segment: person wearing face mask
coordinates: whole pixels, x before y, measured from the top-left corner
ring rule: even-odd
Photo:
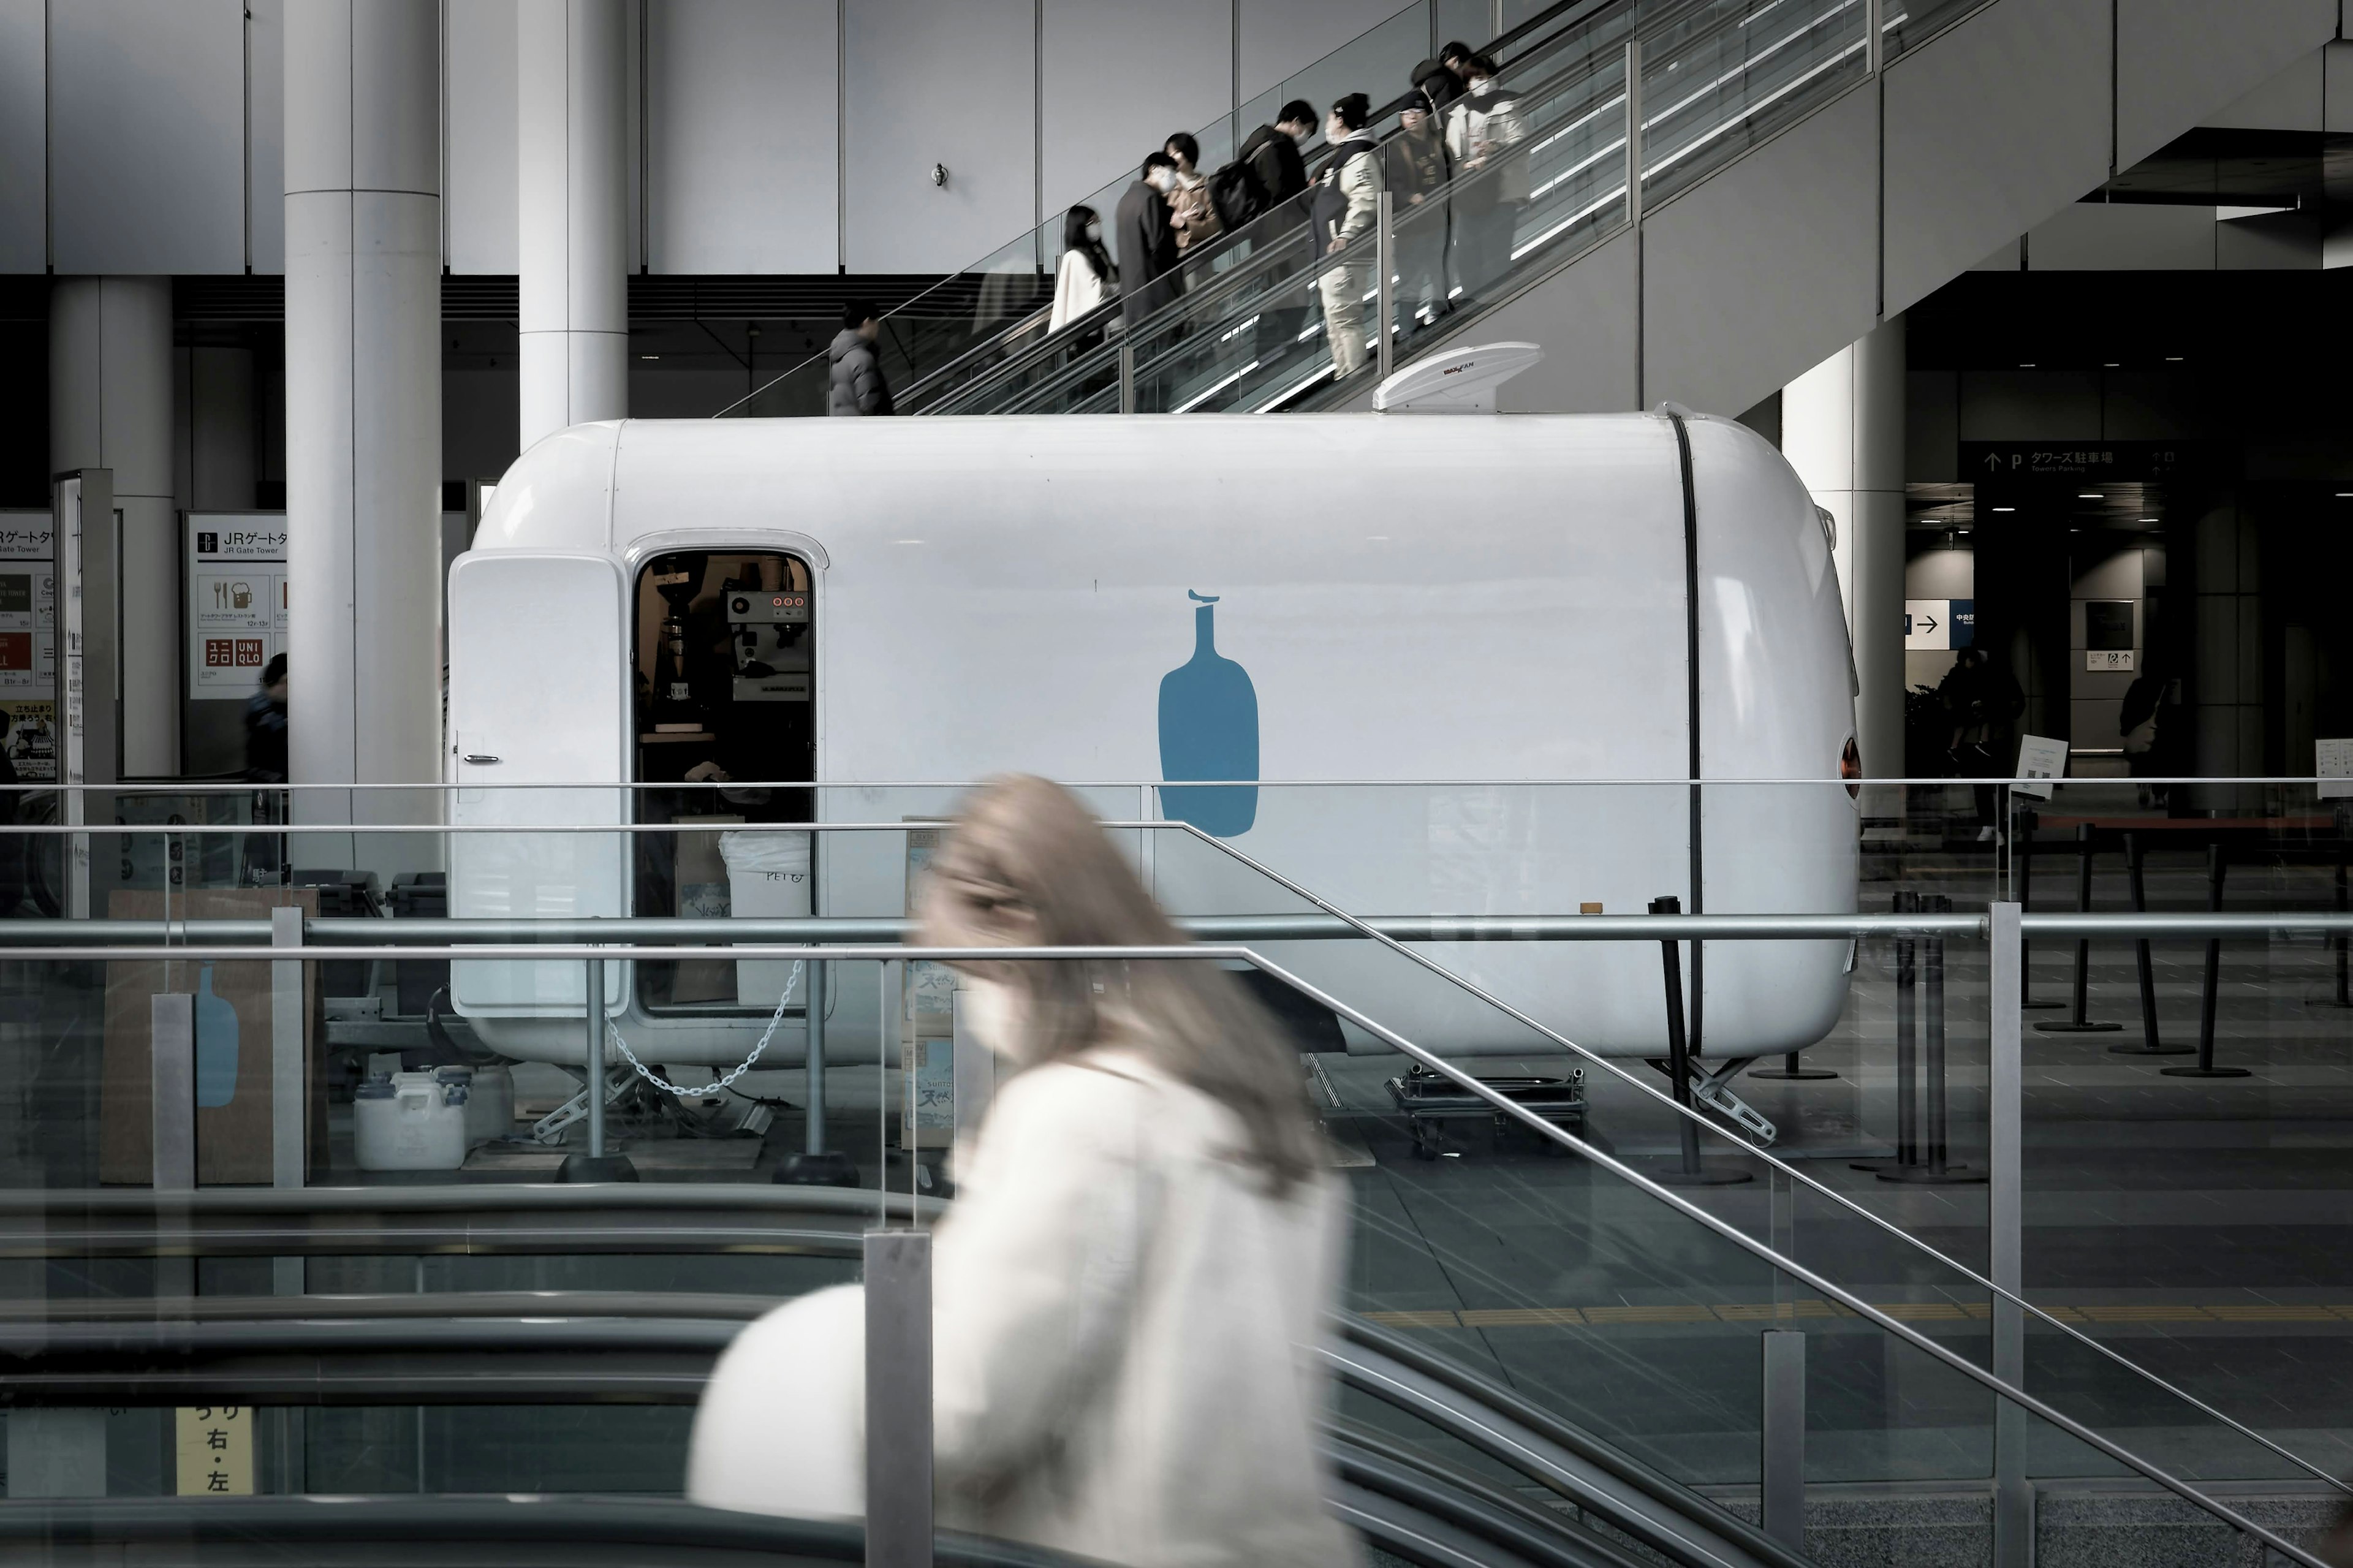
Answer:
[[[1332,149],[1311,195],[1314,234],[1325,264],[1318,278],[1335,379],[1344,379],[1363,367],[1369,358],[1365,329],[1365,296],[1373,287],[1371,246],[1356,244],[1371,234],[1377,222],[1378,196],[1384,185],[1378,145],[1369,134],[1370,104],[1366,94],[1352,93],[1334,102],[1324,132]]]
[[[1199,147],[1196,137],[1181,131],[1168,137],[1164,149],[1174,163],[1175,182],[1170,192],[1171,221],[1180,252],[1203,252],[1223,229],[1212,201],[1208,179],[1198,172]]]
[[[1288,246],[1294,255],[1261,264],[1262,299],[1254,332],[1255,353],[1262,364],[1280,365],[1301,352],[1298,341],[1306,329],[1309,307],[1305,302],[1307,274],[1294,258],[1308,253],[1298,236],[1307,218],[1301,199],[1310,186],[1300,145],[1315,132],[1316,115],[1311,104],[1303,99],[1285,102],[1272,123],[1260,126],[1243,143],[1238,157],[1252,168],[1267,193],[1268,208],[1246,231],[1253,249]]]
[[[1440,95],[1452,78],[1431,61],[1430,67],[1400,112],[1400,132],[1384,146],[1385,175],[1394,201],[1397,318],[1399,330],[1410,333],[1425,315],[1433,322],[1448,310],[1446,268],[1449,216],[1441,209],[1451,172],[1440,114]]]
[[[1049,321],[1049,332],[1060,331],[1096,310],[1118,291],[1118,273],[1103,244],[1102,221],[1092,208],[1081,205],[1072,206],[1065,216],[1062,255],[1058,262],[1055,290]],[[1075,346],[1082,351],[1103,342],[1103,325],[1099,321],[1091,326]]]
[[[1356,1553],[1323,1503],[1328,1478],[1313,1433],[1332,1395],[1316,1348],[1340,1276],[1343,1198],[1311,1118],[1295,1047],[1230,975],[1202,961],[962,962],[962,1018],[1000,1058],[998,1085],[984,1121],[957,1162],[958,1195],[933,1241],[934,1479],[939,1526],[1137,1568],[1343,1568]],[[923,942],[941,947],[1182,946],[1179,935],[1094,818],[1063,788],[1036,777],[1007,777],[981,788],[934,855],[916,903]],[[785,1514],[862,1512],[860,1468],[807,1453],[814,1430],[858,1452],[862,1295],[849,1285],[792,1301],[746,1329],[715,1365],[691,1439],[688,1495],[707,1505]]]
[[[1138,178],[1123,195],[1116,210],[1115,252],[1123,280],[1122,310],[1124,322],[1131,331],[1146,316],[1175,300],[1180,289],[1180,276],[1176,270],[1177,251],[1168,197],[1176,184],[1174,161],[1164,152],[1155,152],[1145,157]]]
[[[1485,55],[1473,55],[1464,65],[1466,92],[1448,110],[1446,144],[1456,175],[1453,206],[1458,282],[1466,293],[1476,295],[1500,282],[1509,267],[1518,213],[1530,193],[1525,124],[1513,94],[1499,82],[1493,60]]]

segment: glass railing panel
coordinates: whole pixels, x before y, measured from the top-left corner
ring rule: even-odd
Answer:
[[[1889,58],[1925,43],[1947,27],[1985,5],[1988,0],[1882,0],[1887,55]]]
[[[2030,960],[2037,1009],[2026,1014],[2026,1256],[2033,1299],[2189,1391],[2251,1417],[2279,1442],[2343,1470],[2341,1435],[2353,1417],[2343,1390],[2353,1361],[2353,1306],[2333,1261],[2353,1239],[2353,1135],[2337,1113],[2353,1012],[2344,935],[2289,930],[2243,937],[2033,942]],[[2176,782],[2126,775],[2131,759],[2084,752],[2073,767],[2117,776],[2052,781],[2048,800],[2011,795],[2010,881],[2032,911],[2256,912],[2337,913],[2348,907],[2346,805],[2306,782]]]
[[[1645,204],[1657,205],[1868,76],[1864,5],[1856,0],[1647,0],[1641,7],[1644,68],[1643,87]]]

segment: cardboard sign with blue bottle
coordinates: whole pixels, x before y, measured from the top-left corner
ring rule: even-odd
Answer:
[[[100,1091],[100,1180],[108,1184],[147,1184],[153,1178],[152,996],[173,992],[194,994],[197,1174],[199,1185],[267,1184],[272,1179],[272,965],[259,962],[213,963],[195,959],[171,962],[136,961],[108,963]],[[269,909],[291,905],[316,915],[316,889],[201,889],[169,895],[171,918],[268,920]],[[306,1145],[315,1160],[325,1148],[323,1080],[313,1066],[323,1025],[315,964],[304,963],[304,1038]],[[111,893],[106,914],[115,920],[158,921],[166,917],[166,894],[163,889],[124,889]]]

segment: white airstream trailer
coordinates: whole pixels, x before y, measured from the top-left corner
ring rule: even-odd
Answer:
[[[1079,781],[1257,778],[1257,789],[1087,791],[1102,813],[1181,816],[1359,914],[1635,913],[1662,893],[1715,912],[1852,910],[1859,866],[1856,805],[1836,780],[1852,735],[1852,661],[1825,524],[1780,454],[1731,420],[1669,413],[1606,416],[637,420],[577,426],[540,442],[509,470],[449,584],[448,776],[459,824],[659,821],[702,814],[890,822],[945,813],[956,792],[881,786],[1023,770]],[[455,837],[450,905],[457,915],[674,913],[683,905],[670,859],[616,837],[518,834]],[[1440,959],[1598,1051],[1633,1058],[1664,1054],[1660,954],[1651,943],[1447,944]],[[1709,943],[1701,1050],[1714,1063],[1801,1049],[1831,1027],[1846,991],[1847,943]],[[1364,942],[1295,942],[1274,953],[1409,1037],[1451,1053],[1525,1052],[1530,1037],[1492,1010]],[[611,964],[605,988],[616,1023],[648,1062],[736,1062],[769,1021],[779,965],[755,994],[677,985],[675,969]],[[518,1058],[579,1063],[583,978],[577,964],[460,963],[454,1000],[486,1045]],[[1180,914],[1302,910],[1203,847],[1139,833],[1136,850],[1163,900]],[[818,914],[899,914],[908,850],[900,834],[819,835],[814,897]],[[830,1060],[871,1062],[896,1026],[871,969],[836,975],[827,1032]],[[813,784],[752,807],[615,786],[680,780],[700,765]],[[797,1064],[804,1036],[790,1010],[763,1065]],[[1692,811],[1692,779],[1819,781],[1711,787]],[[1535,789],[1493,781],[1666,781]],[[1313,781],[1403,781],[1388,786],[1282,787]]]

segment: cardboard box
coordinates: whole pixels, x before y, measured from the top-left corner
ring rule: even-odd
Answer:
[[[267,1184],[272,1180],[272,1091],[271,966],[268,962],[212,963],[193,955],[189,960],[111,962],[107,965],[100,1113],[100,1179],[106,1184],[145,1185],[153,1181],[152,996],[167,991],[197,995],[199,1106],[195,1115],[198,1184]],[[169,894],[172,919],[267,919],[271,909],[290,905],[316,914],[315,889],[219,889]],[[324,1080],[316,1062],[323,1033],[322,992],[314,963],[303,963],[306,1170],[323,1165],[326,1148]],[[158,921],[165,918],[167,895],[163,889],[116,889],[108,900],[109,919]],[[235,1022],[234,1070],[226,1071],[218,1031],[232,1015]]]
[[[744,821],[740,815],[680,816],[674,820],[680,830],[674,836],[674,915],[684,918],[729,918],[733,911],[726,868],[720,852],[719,831],[688,831],[689,826],[737,826]],[[730,962],[692,960],[676,963],[670,998],[675,1003],[733,1002],[736,993],[735,965]]]

